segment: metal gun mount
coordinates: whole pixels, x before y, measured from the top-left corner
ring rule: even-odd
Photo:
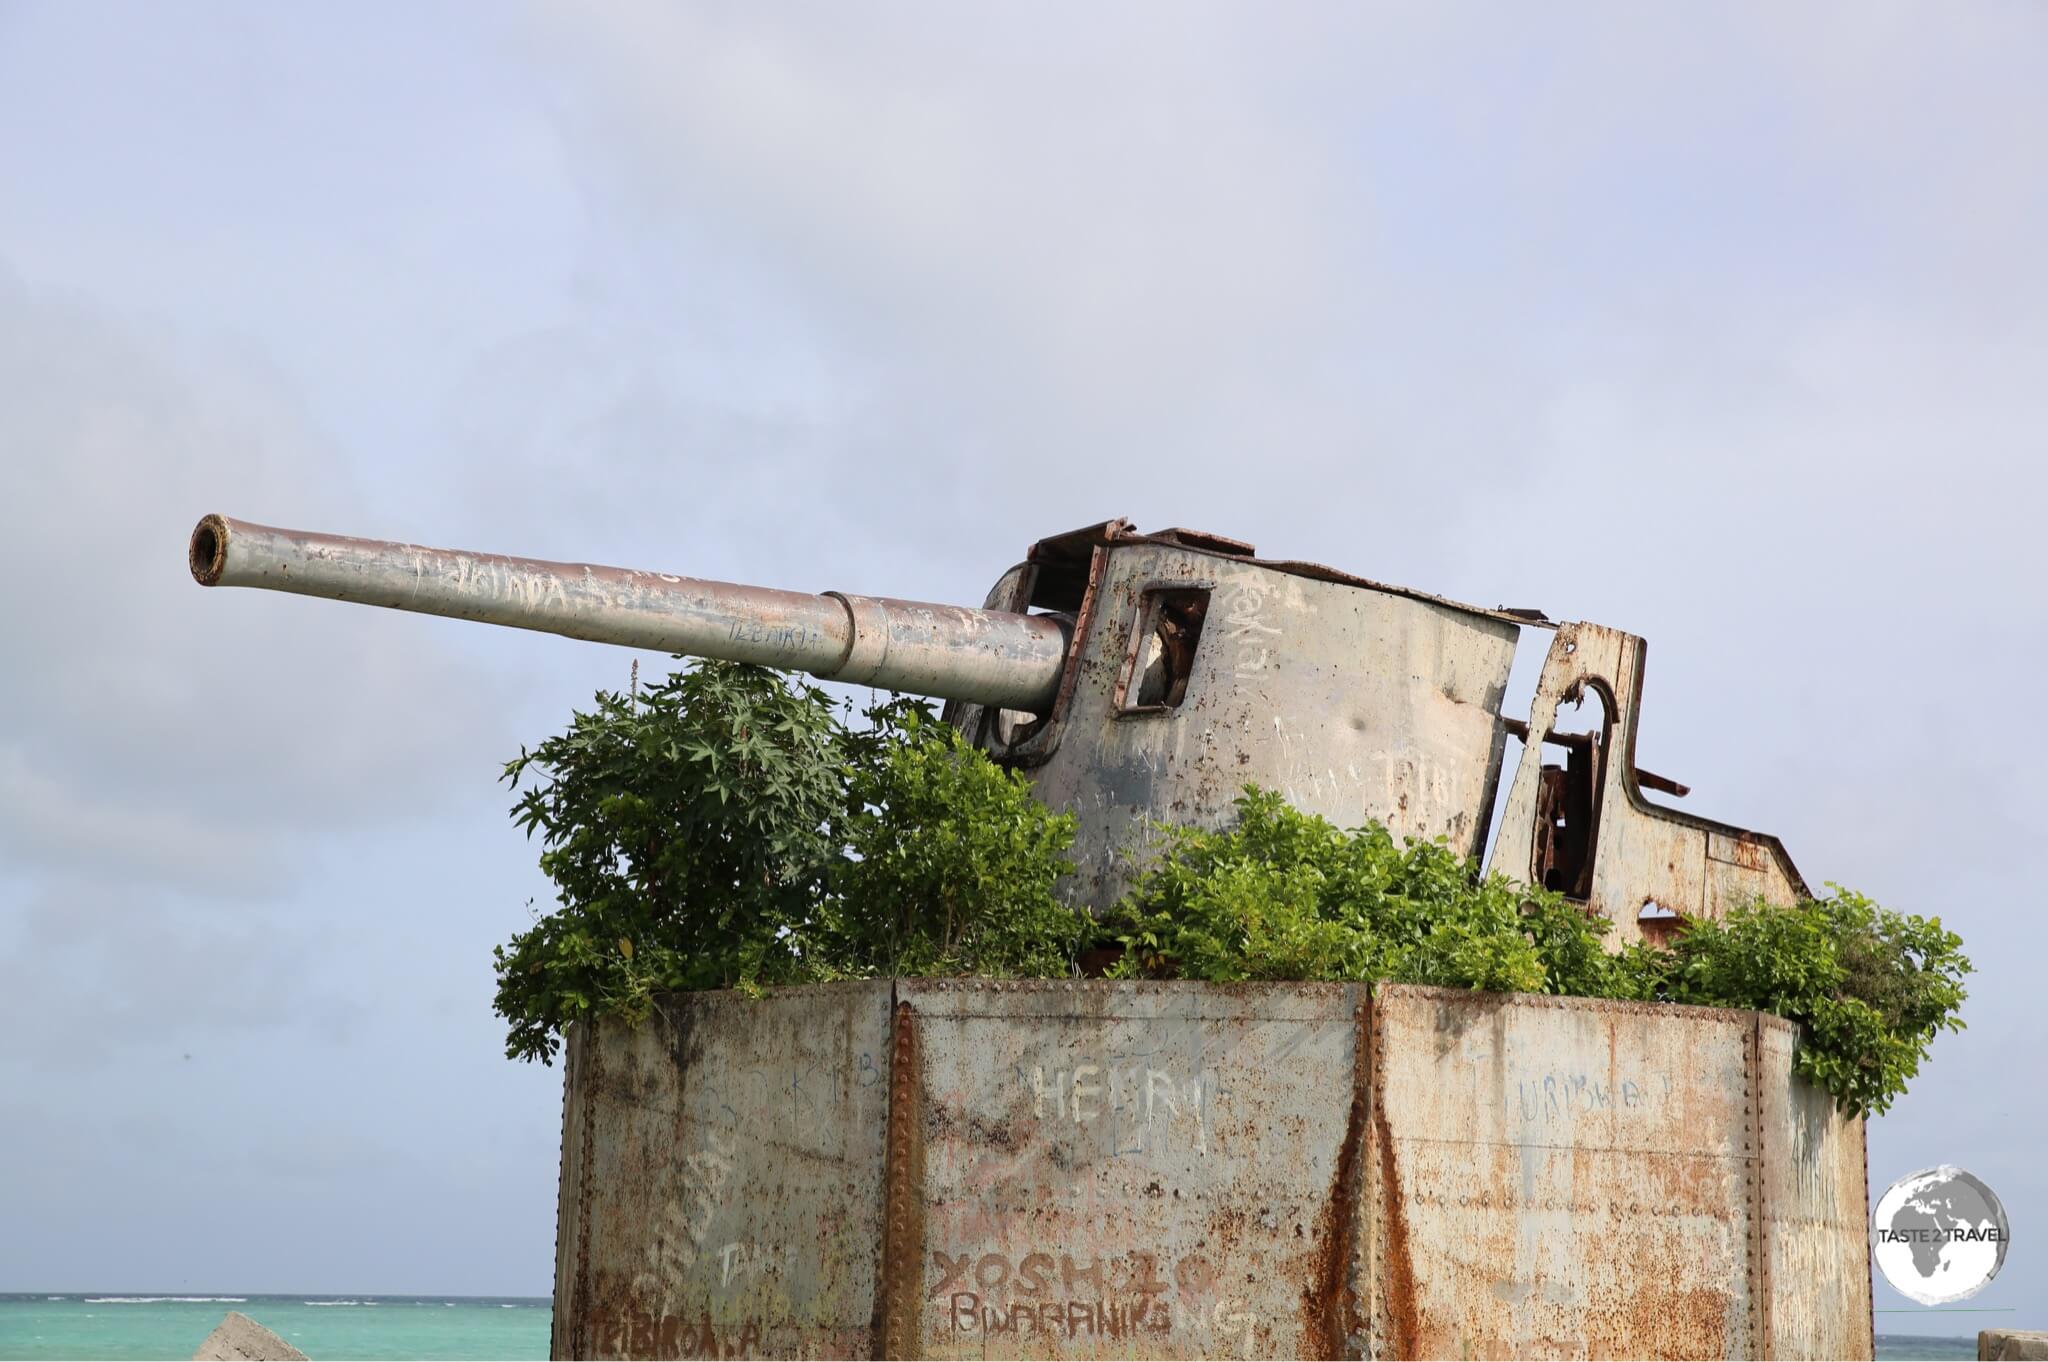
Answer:
[[[1549,622],[1539,611],[1479,608],[1305,563],[1261,560],[1246,543],[1180,528],[1147,535],[1118,519],[1040,541],[997,582],[980,609],[835,593],[816,595],[584,564],[567,564],[285,530],[209,515],[192,532],[188,563],[200,584],[258,587],[479,621],[634,647],[806,671],[818,677],[947,699],[946,717],[999,761],[1028,772],[1041,799],[1078,817],[1071,900],[1102,906],[1122,893],[1158,822],[1220,826],[1243,785],[1256,782],[1345,827],[1376,819],[1399,835],[1442,839],[1467,857],[1484,851],[1509,736],[1524,740],[1488,868],[1561,890],[1615,921],[1614,944],[1663,935],[1685,917],[1713,916],[1757,896],[1784,902],[1807,890],[1778,839],[1648,803],[1643,788],[1684,795],[1684,787],[1634,766],[1645,642],[1603,625]],[[1500,714],[1521,628],[1554,630],[1526,726]],[[1599,701],[1603,720],[1587,735],[1560,731],[1558,707],[1590,695]]]

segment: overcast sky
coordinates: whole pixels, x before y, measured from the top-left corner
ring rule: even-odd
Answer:
[[[488,956],[549,894],[495,779],[502,762],[626,672],[631,655],[600,646],[190,584],[182,546],[199,514],[800,587],[973,602],[1033,538],[1111,516],[1210,529],[1383,580],[1623,627],[1651,641],[1640,762],[1691,784],[1690,809],[1780,834],[1810,882],[1840,881],[1959,929],[1978,963],[1967,1021],[1869,1140],[1872,1189],[1930,1163],[1962,1163],[2004,1196],[2017,1238],[1983,1315],[1879,1315],[1881,1331],[2048,1324],[2048,1102],[2037,702],[2044,658],[2040,497],[2048,413],[2048,11],[2037,5],[1099,7],[0,5],[0,871],[0,1289],[546,1293],[551,1274],[560,1072],[504,1061]]]

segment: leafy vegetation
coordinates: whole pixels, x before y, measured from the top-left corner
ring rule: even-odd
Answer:
[[[1668,951],[1636,944],[1612,954],[1602,944],[1610,924],[1555,893],[1486,875],[1439,844],[1411,841],[1401,846],[1378,825],[1347,833],[1287,806],[1273,793],[1248,790],[1238,801],[1238,822],[1225,830],[1169,829],[1166,852],[1108,919],[1126,950],[1115,971],[1125,977],[1376,981],[1757,1009],[1788,1018],[1804,1028],[1795,1067],[1850,1112],[1883,1112],[1906,1087],[1941,1030],[1961,1030],[1962,977],[1971,970],[1958,937],[1933,920],[1893,912],[1838,886],[1828,897],[1786,907],[1756,901],[1719,920],[1692,922]]]
[[[847,726],[822,691],[759,668],[704,662],[644,691],[604,692],[566,731],[506,765],[517,821],[542,841],[541,868],[556,885],[558,906],[497,951],[497,1011],[509,1021],[508,1055],[551,1061],[567,1023],[596,1014],[642,1019],[663,991],[768,987],[827,979],[926,975],[1066,977],[1083,947],[1106,941],[1122,949],[1111,973],[1126,978],[1388,982],[1761,1009],[1801,1024],[1798,1070],[1852,1112],[1885,1110],[1915,1074],[1940,1031],[1959,1029],[1968,959],[1939,921],[1898,914],[1846,890],[1788,907],[1757,903],[1687,928],[1671,948],[1604,949],[1609,924],[1558,894],[1479,871],[1440,843],[1399,841],[1377,824],[1350,832],[1288,807],[1277,793],[1247,788],[1227,829],[1161,828],[1161,851],[1126,898],[1096,920],[1056,899],[1076,826],[917,703],[898,700],[868,711],[866,727]]]
[[[1477,879],[1470,864],[1439,843],[1412,841],[1403,846],[1376,824],[1351,834],[1291,808],[1276,793],[1251,789],[1237,800],[1238,821],[1226,830],[1165,829],[1166,851],[1107,920],[1126,950],[1113,972],[1122,977],[1390,981],[1512,992],[1585,993],[1598,989],[1608,967],[1600,937],[1607,924],[1573,908],[1558,894],[1527,888],[1498,875]]]
[[[602,693],[567,729],[507,764],[503,778],[520,793],[512,817],[543,844],[539,866],[556,887],[558,907],[496,950],[497,1010],[509,1023],[507,1055],[551,1062],[566,1024],[597,1013],[641,1020],[662,991],[771,986],[882,974],[1065,975],[1089,920],[1053,899],[1052,884],[1068,871],[1074,821],[1033,800],[1022,777],[999,769],[919,706],[899,700],[870,712],[871,727],[850,732],[823,691],[757,667],[705,662],[644,690]]]
[[[1804,1029],[1795,1068],[1851,1112],[1884,1112],[1914,1077],[1940,1031],[1964,1029],[1959,1010],[1966,994],[1962,979],[1973,967],[1961,951],[1961,938],[1933,920],[1884,909],[1862,895],[1831,884],[1829,896],[1786,907],[1757,903],[1738,909],[1720,921],[1696,921],[1665,953],[1644,953],[1638,967],[1657,997],[1676,1002],[1767,1011],[1794,1021]]]
[[[1073,868],[1065,854],[1074,840],[1075,818],[1046,809],[1020,774],[998,767],[954,730],[912,702],[898,701],[869,712],[870,728],[849,735],[848,799],[838,838],[846,854],[835,864],[815,939],[817,973],[844,977],[954,975],[1055,978],[1070,973],[1083,938],[1095,930],[1089,917],[1057,902],[1053,885]]]
[[[514,804],[513,819],[543,842],[539,868],[554,882],[561,907],[497,950],[497,1010],[510,1021],[509,1055],[551,1059],[563,1025],[597,1010],[639,1019],[657,992],[783,983],[805,977],[800,941],[822,895],[833,852],[830,825],[841,813],[847,753],[825,693],[753,667],[703,666],[632,693],[598,692],[593,711],[575,713],[570,728],[507,764],[503,778],[516,789],[529,776],[541,777]]]
[[[1165,829],[1165,852],[1106,920],[1125,949],[1113,972],[1127,979],[1345,979],[1418,983],[1513,993],[1573,993],[1603,997],[1614,994],[1614,959],[1601,944],[1608,925],[1558,895],[1495,875],[1475,876],[1475,866],[1436,841],[1399,843],[1378,824],[1350,832],[1287,805],[1275,793],[1248,788],[1237,800],[1237,822],[1217,833],[1185,826]]]

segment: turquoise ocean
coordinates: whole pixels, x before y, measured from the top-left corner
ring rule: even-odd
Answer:
[[[547,1298],[317,1294],[223,1296],[161,1295],[142,1292],[0,1294],[0,1359],[188,1359],[228,1310],[239,1311],[279,1334],[317,1362],[341,1362],[345,1359],[544,1359],[548,1356],[551,1304]],[[1974,1337],[1877,1336],[1878,1359],[1967,1359],[1976,1357]]]
[[[548,1355],[552,1303],[546,1297],[386,1296],[342,1293],[240,1296],[112,1292],[0,1294],[0,1359],[188,1359],[229,1310],[249,1316],[319,1362],[344,1359],[545,1359]]]

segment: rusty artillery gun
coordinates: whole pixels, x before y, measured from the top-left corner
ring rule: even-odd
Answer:
[[[583,1022],[568,1035],[554,1281],[553,1356],[610,1356],[1870,1356],[1873,1333],[1863,1126],[1794,1074],[1795,1028],[1762,1013],[1364,984],[878,979],[780,990],[671,996],[644,1027]],[[1521,740],[1491,867],[1562,891],[1615,920],[1621,942],[1756,895],[1785,900],[1805,888],[1777,840],[1649,803],[1642,790],[1685,791],[1634,766],[1645,644],[1613,628],[1469,606],[1304,563],[1261,560],[1249,544],[1180,529],[1145,535],[1116,520],[1037,542],[977,608],[744,587],[650,573],[292,532],[207,516],[191,536],[190,567],[201,584],[255,586],[775,667],[946,699],[947,718],[1079,821],[1074,901],[1102,905],[1117,894],[1153,821],[1218,824],[1249,781],[1348,827],[1369,819],[1476,854],[1484,848],[1510,738]],[[1514,648],[1524,627],[1552,632],[1527,722],[1500,713]],[[1603,716],[1589,733],[1561,732],[1558,707],[1589,696]]]
[[[1309,564],[1258,559],[1251,544],[1182,529],[1144,535],[1120,519],[1038,541],[975,608],[840,593],[808,594],[586,564],[568,564],[284,530],[208,515],[192,532],[189,566],[201,584],[258,587],[530,629],[613,644],[777,667],[949,701],[945,716],[999,761],[1028,772],[1043,800],[1078,817],[1071,899],[1101,905],[1118,896],[1155,821],[1217,825],[1246,782],[1279,790],[1295,805],[1348,827],[1375,819],[1400,835],[1443,839],[1468,857],[1484,851],[1509,736],[1523,741],[1489,868],[1564,891],[1615,921],[1617,944],[1756,896],[1783,901],[1805,887],[1777,839],[1649,803],[1644,788],[1682,795],[1685,788],[1634,766],[1645,646],[1640,638],[1594,624],[1549,622],[1539,611],[1479,608]],[[1500,713],[1519,631],[1533,626],[1553,635],[1527,723]],[[1558,707],[1588,697],[1596,699],[1604,722],[1590,734],[1563,733]]]

